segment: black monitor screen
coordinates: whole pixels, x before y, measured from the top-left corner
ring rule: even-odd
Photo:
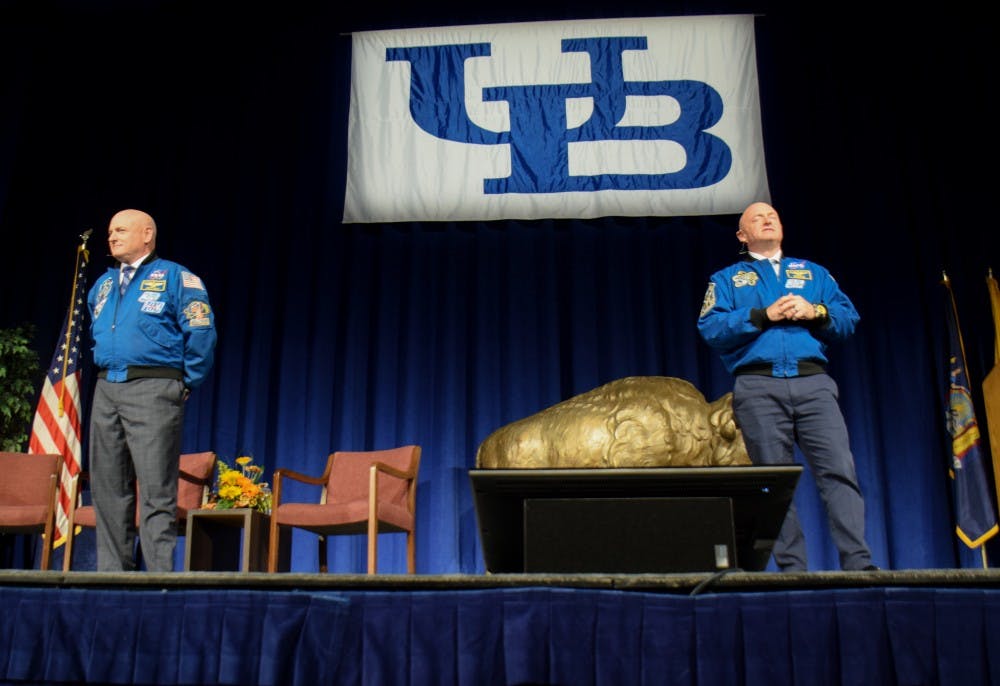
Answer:
[[[525,572],[525,501],[536,502],[540,499],[705,498],[728,498],[731,502],[737,566],[745,571],[760,571],[766,567],[773,545],[794,495],[796,486],[803,469],[801,465],[782,466],[711,467],[697,468],[581,469],[475,469],[469,471],[486,568],[490,573]]]

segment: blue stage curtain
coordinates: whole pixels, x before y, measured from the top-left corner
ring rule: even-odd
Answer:
[[[5,683],[211,684],[298,684],[305,686],[331,682],[337,670],[348,613],[347,600],[293,593],[242,591],[142,591],[8,588],[0,588],[0,679]]]
[[[217,319],[220,340],[213,373],[186,404],[184,451],[215,450],[224,459],[251,453],[269,477],[278,466],[318,475],[330,451],[375,449],[415,442],[424,447],[417,501],[417,569],[421,574],[484,572],[468,476],[479,443],[498,427],[622,376],[663,375],[689,379],[711,400],[731,389],[732,380],[695,330],[708,275],[737,258],[737,216],[342,225],[352,31],[421,25],[687,14],[692,3],[663,1],[562,6],[469,4],[437,11],[423,3],[387,13],[373,5],[368,16],[267,5],[249,31],[231,31],[234,13],[145,2],[123,13],[96,1],[58,8],[31,2],[0,20],[0,46],[8,66],[0,86],[0,231],[6,239],[0,326],[35,323],[40,359],[50,359],[66,307],[78,234],[92,227],[93,280],[108,263],[104,229],[115,210],[138,206],[158,219],[158,252],[187,266],[205,281]],[[1000,232],[989,229],[988,203],[995,185],[983,162],[996,158],[996,138],[969,127],[990,109],[987,84],[994,81],[991,26],[956,13],[903,11],[898,17],[830,11],[819,22],[792,7],[705,2],[697,12],[755,12],[761,112],[771,196],[785,223],[785,251],[829,266],[862,315],[855,337],[829,350],[866,500],[866,529],[876,563],[889,570],[981,566],[984,560],[955,537],[948,475],[941,272],[947,268],[957,297],[975,401],[993,361],[993,328],[984,278],[1000,251]],[[805,473],[797,499],[813,571],[839,568],[812,476]],[[330,544],[331,572],[364,571],[364,537],[341,537]],[[380,544],[380,572],[406,571],[404,537],[387,535]],[[317,570],[315,537],[295,532],[292,571]],[[157,96],[141,115],[107,105],[138,84]],[[143,52],[122,57],[118,38],[139,21],[145,27]],[[85,419],[95,371],[85,367]],[[45,252],[46,275],[38,279],[39,251]]]

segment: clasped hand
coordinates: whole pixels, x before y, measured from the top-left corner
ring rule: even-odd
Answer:
[[[772,321],[791,320],[796,321],[811,320],[815,318],[816,314],[814,306],[800,295],[786,294],[766,308],[766,312],[768,319]]]

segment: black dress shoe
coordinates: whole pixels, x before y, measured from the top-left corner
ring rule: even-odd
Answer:
[[[879,567],[873,564],[870,564],[862,568],[862,571],[880,571]]]

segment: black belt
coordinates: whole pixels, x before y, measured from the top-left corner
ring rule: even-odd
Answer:
[[[734,375],[753,375],[774,376],[773,369],[774,365],[765,363],[760,363],[741,366],[734,371]],[[810,360],[802,360],[797,363],[797,376],[804,376],[826,373],[825,367],[821,363]]]
[[[179,369],[168,367],[146,366],[130,366],[126,367],[126,381],[142,378],[163,378],[179,380],[183,380],[183,372]],[[107,379],[108,369],[102,369],[98,371],[98,378],[103,379]]]

